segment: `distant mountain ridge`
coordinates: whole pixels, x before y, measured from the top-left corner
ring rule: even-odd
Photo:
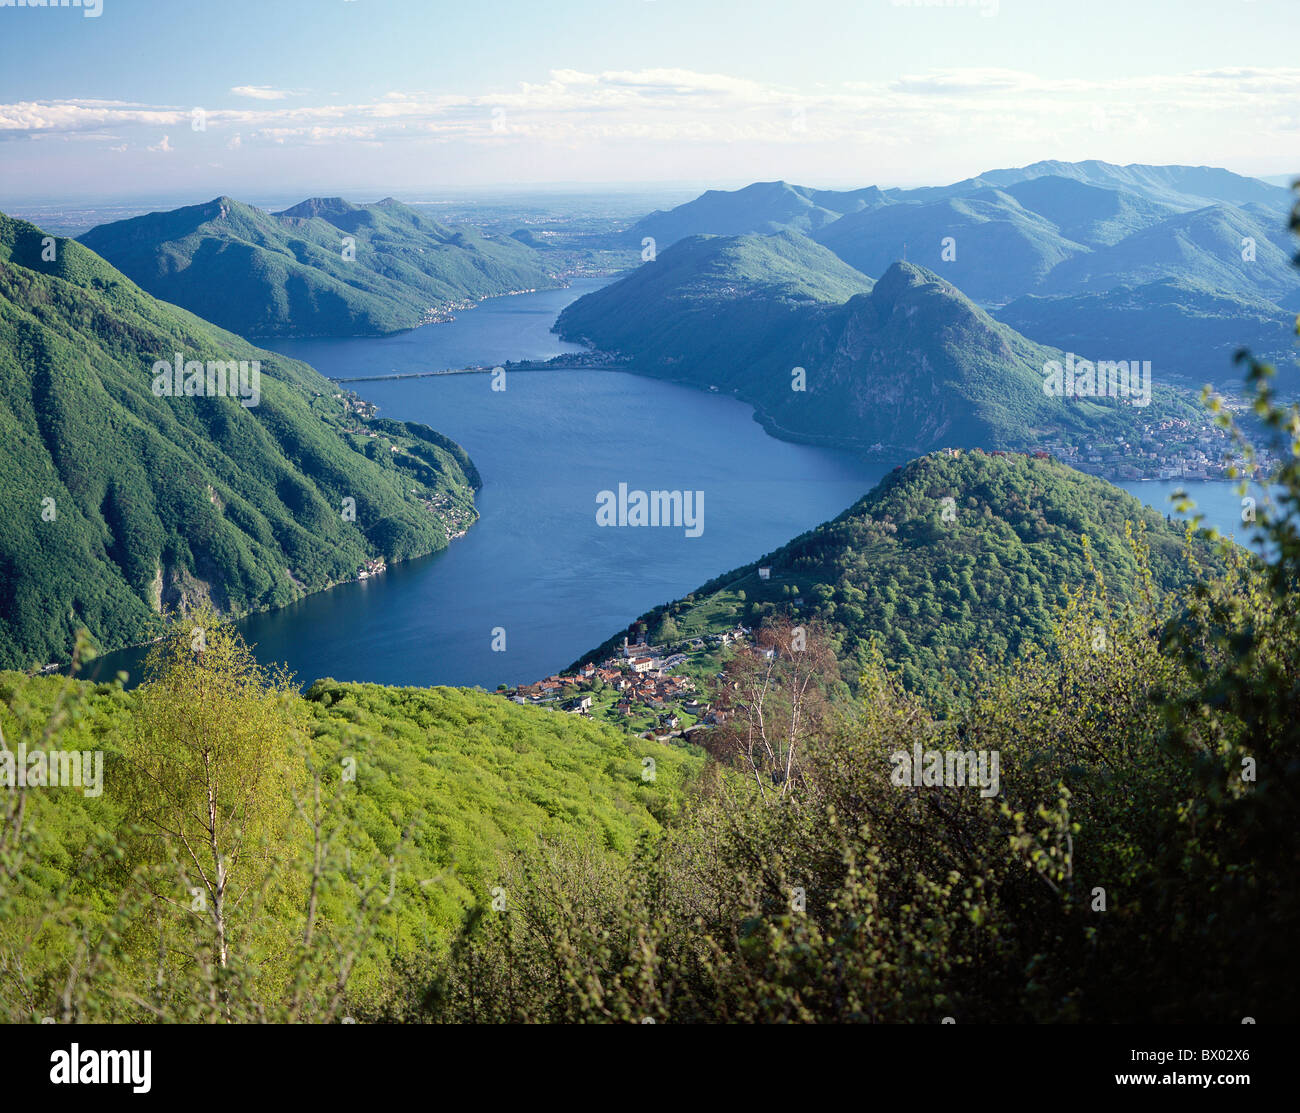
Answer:
[[[853,191],[818,190],[777,181],[754,183],[737,191],[709,190],[696,199],[666,211],[658,211],[644,218],[633,227],[632,234],[638,237],[651,236],[661,250],[689,235],[718,235],[769,234],[786,230],[808,234],[846,214],[887,203],[886,195],[875,186]]]
[[[821,190],[780,181],[755,183],[735,191],[712,190],[671,210],[653,212],[632,227],[634,236],[654,236],[661,250],[685,235],[702,234],[734,235],[789,230],[810,234],[843,216],[884,205],[927,203],[994,190],[1015,195],[1025,206],[1050,217],[1050,213],[1035,208],[1030,199],[1039,195],[1028,184],[1047,177],[1128,195],[1169,212],[1191,210],[1219,203],[1241,204],[1256,203],[1280,210],[1288,205],[1288,189],[1213,167],[1132,165],[1124,166],[1093,160],[1074,163],[1046,160],[1018,168],[994,170],[945,186],[879,189],[876,185],[853,190]]]
[[[951,185],[910,189],[820,191],[783,182],[761,183],[733,192],[712,191],[671,211],[651,214],[634,227],[633,234],[654,237],[660,252],[684,234],[771,234],[791,232],[809,236],[868,277],[880,278],[894,262],[906,260],[925,266],[998,315],[1014,301],[1018,309],[1004,319],[1043,342],[1067,349],[1081,335],[1105,352],[1144,330],[1143,354],[1178,378],[1194,377],[1223,387],[1240,381],[1220,333],[1208,349],[1185,343],[1183,337],[1207,333],[1195,314],[1204,294],[1214,296],[1214,319],[1227,321],[1235,314],[1242,323],[1234,344],[1286,356],[1278,334],[1290,328],[1300,307],[1300,275],[1288,264],[1293,247],[1286,226],[1289,190],[1214,167],[1118,165],[1092,160],[1076,163],[1045,161],[1019,168],[990,171]],[[1125,309],[1119,332],[1107,331],[1120,318],[1102,312],[1080,330],[1068,327],[1066,315],[1036,298],[1077,299],[1086,312],[1098,312],[1105,292],[1122,289]],[[1171,284],[1200,295],[1170,298]]]
[[[311,198],[273,214],[224,196],[208,202],[98,226],[79,238],[148,292],[247,337],[376,335],[415,327],[473,299],[556,285],[537,252],[511,237],[489,239],[473,230],[443,225],[390,198],[371,205],[357,205],[340,198]]]

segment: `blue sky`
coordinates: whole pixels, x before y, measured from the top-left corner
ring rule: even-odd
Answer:
[[[692,183],[726,185],[773,177],[819,185],[935,183],[1044,158],[1222,165],[1245,173],[1278,174],[1296,170],[1300,120],[1300,5],[1292,0],[971,0],[939,6],[927,0],[309,0],[97,0],[103,11],[9,6],[0,0],[0,198],[120,196],[192,192],[195,196],[423,190],[558,183]]]

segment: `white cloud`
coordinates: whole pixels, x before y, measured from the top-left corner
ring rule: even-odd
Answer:
[[[1295,104],[1300,102],[1300,67],[1239,67],[1097,80],[1002,68],[949,68],[923,69],[891,80],[851,82],[796,90],[723,74],[663,68],[593,72],[555,68],[543,81],[456,95],[394,89],[364,103],[270,103],[301,95],[265,86],[238,86],[231,92],[261,103],[206,111],[208,132],[232,151],[259,143],[288,148],[353,143],[462,142],[494,147],[523,141],[609,154],[612,144],[761,145],[821,150],[830,161],[838,151],[874,146],[900,148],[968,142],[974,133],[1011,136],[1010,145],[1094,137],[1097,110],[1104,113],[1107,138],[1150,144],[1151,136],[1167,136],[1212,158],[1215,142],[1268,151],[1297,126]],[[188,129],[189,107],[107,100],[71,99],[0,104],[0,139],[84,137],[114,143],[134,129],[156,133]],[[1188,140],[1188,117],[1201,125]],[[171,150],[166,140],[151,150]],[[797,109],[801,126],[791,126]]]
[[[260,100],[281,100],[293,95],[289,91],[281,90],[268,86],[243,85],[230,88],[231,93],[238,96]]]
[[[169,140],[169,136],[164,134],[161,140],[158,144],[147,147],[147,151],[167,153],[173,150]]]

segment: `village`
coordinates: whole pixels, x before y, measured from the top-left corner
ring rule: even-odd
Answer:
[[[1195,480],[1226,479],[1234,468],[1250,471],[1250,465],[1234,451],[1226,431],[1213,425],[1178,417],[1152,417],[1139,435],[1114,437],[1113,441],[1095,440],[1069,444],[1059,439],[1050,440],[1045,446],[1055,457],[1068,465],[1113,481],[1190,479]],[[1267,472],[1275,462],[1270,453],[1262,452],[1254,466]],[[1239,417],[1246,411],[1245,403],[1225,399],[1224,407]]]
[[[642,639],[630,644],[626,636],[618,653],[598,663],[588,662],[572,673],[554,675],[531,684],[498,688],[498,693],[518,704],[539,706],[616,725],[631,733],[661,741],[697,741],[699,733],[727,723],[727,712],[713,705],[707,694],[710,683],[721,678],[721,664],[736,648],[750,643],[753,630],[740,624],[727,631],[688,639],[673,645],[652,645]]]

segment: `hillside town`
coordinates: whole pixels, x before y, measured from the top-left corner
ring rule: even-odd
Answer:
[[[574,671],[550,676],[531,684],[499,688],[497,692],[515,703],[540,707],[610,723],[648,739],[692,741],[697,732],[725,724],[728,712],[714,706],[707,694],[708,680],[719,678],[719,660],[751,641],[753,630],[740,624],[727,631],[692,638],[673,645],[651,645],[642,636],[634,643],[625,637],[619,652],[599,662],[587,662]]]
[[[1233,465],[1244,470],[1247,464],[1231,451],[1231,443],[1225,431],[1205,421],[1174,417],[1164,417],[1150,422],[1139,435],[1099,439],[1068,444],[1061,440],[1050,440],[1044,446],[1051,454],[1067,465],[1112,481],[1159,480],[1207,480],[1228,478]],[[1268,472],[1273,461],[1262,453],[1256,461],[1259,467]],[[1224,402],[1224,408],[1231,411],[1246,409],[1245,403]]]

